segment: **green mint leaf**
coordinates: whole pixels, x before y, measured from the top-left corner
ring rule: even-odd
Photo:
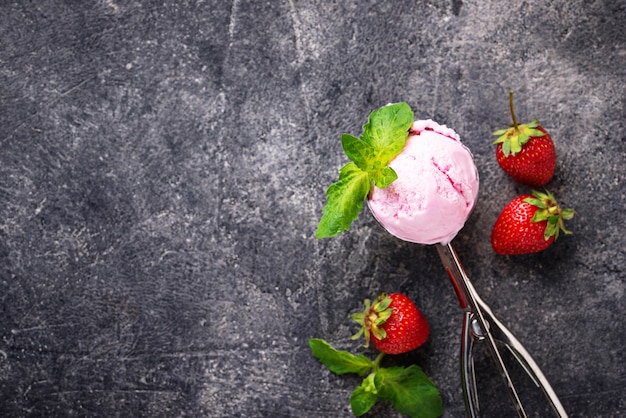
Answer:
[[[372,361],[362,355],[356,356],[346,351],[341,351],[337,350],[324,340],[314,338],[309,340],[309,345],[313,354],[321,363],[325,365],[333,372],[337,374],[355,373],[362,376],[373,367]]]
[[[371,176],[373,181],[377,187],[381,188],[385,188],[390,184],[397,179],[397,175],[393,168],[389,167],[385,167],[375,174],[376,175]]]
[[[351,161],[342,168],[340,172],[339,180],[327,189],[327,202],[323,210],[323,214],[316,231],[316,238],[326,238],[335,236],[348,229],[351,223],[356,219],[373,184],[381,188],[386,187],[398,178],[396,172],[388,166],[389,162],[399,154],[404,147],[411,126],[413,122],[413,112],[407,103],[402,102],[385,106],[372,112],[368,118],[368,123],[363,126],[364,132],[360,139],[348,134],[342,134],[342,148]]]
[[[341,140],[343,149],[346,154],[361,170],[366,172],[371,171],[370,165],[376,160],[376,152],[370,145],[355,137],[349,134],[343,134]]]
[[[374,382],[375,373],[371,373],[368,377],[363,380],[362,384],[353,391],[350,398],[350,403],[352,411],[355,416],[360,416],[368,412],[375,403],[377,399],[376,388]]]
[[[397,411],[413,418],[435,418],[440,417],[443,413],[443,406],[441,397],[438,390],[423,372],[419,366],[412,365],[407,368],[400,367],[384,368],[378,369],[374,378],[377,391],[379,397],[392,403],[392,404]]]
[[[323,215],[319,222],[316,234],[316,238],[322,238],[333,237],[344,231],[349,229],[351,222],[357,218],[366,197],[370,190],[371,186],[368,174],[357,167],[355,163],[350,162],[341,169],[338,182],[332,184],[327,191],[327,202],[323,210]]]
[[[369,115],[368,122],[363,128],[364,132],[362,138],[363,142],[368,144],[378,152],[378,159],[383,166],[387,165],[389,161],[402,151],[406,140],[408,136],[408,131],[412,124],[414,115],[411,109],[407,103],[402,102],[384,106],[374,111]]]

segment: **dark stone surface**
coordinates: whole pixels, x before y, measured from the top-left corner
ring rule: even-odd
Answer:
[[[419,118],[432,118],[457,130],[475,155],[481,178],[481,199],[455,244],[479,292],[536,357],[572,417],[617,417],[626,415],[624,230],[625,98],[626,63],[625,4],[622,0],[492,1],[464,0],[326,2],[321,0],[148,2],[104,0],[98,1],[4,1],[0,10],[0,416],[201,416],[350,417],[348,398],[359,378],[333,376],[310,355],[306,340],[319,336],[344,349],[359,350],[348,338],[355,330],[348,318],[364,298],[383,290],[407,292],[430,320],[433,335],[424,347],[389,362],[419,363],[442,391],[447,417],[464,417],[458,370],[461,312],[434,249],[402,242],[386,234],[365,211],[350,231],[332,240],[316,241],[313,235],[325,198],[324,192],[345,160],[338,142],[342,131],[359,135],[369,111],[389,102],[408,101]],[[549,187],[565,205],[578,209],[570,228],[576,232],[540,255],[496,257],[489,246],[490,229],[505,202],[528,189],[510,182],[495,163],[491,132],[508,122],[507,91],[514,88],[519,118],[538,117],[555,139],[558,155],[557,172]],[[487,359],[476,360],[485,416],[511,416],[510,406]],[[551,416],[539,396],[527,400],[533,416]],[[368,417],[398,416],[387,404],[377,404]]]

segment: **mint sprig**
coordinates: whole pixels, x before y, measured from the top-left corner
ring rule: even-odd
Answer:
[[[344,133],[341,138],[342,146],[345,153],[351,161],[341,168],[338,181],[330,186],[327,190],[327,201],[316,232],[316,238],[322,238],[333,237],[348,229],[353,221],[356,220],[366,198],[373,184],[380,188],[385,188],[397,178],[395,171],[387,164],[403,150],[414,117],[413,112],[407,103],[402,102],[384,106],[372,112],[368,117],[368,121],[363,127],[363,133],[360,138]]]
[[[355,373],[361,376],[372,370],[363,380],[361,384],[352,393],[350,399],[351,408],[355,416],[360,416],[368,412],[378,399],[389,401],[397,411],[412,418],[437,418],[443,414],[443,406],[441,397],[438,390],[425,374],[420,367],[414,364],[406,368],[398,366],[387,368],[379,367],[384,354],[380,353],[376,360],[372,361],[361,355],[356,356],[346,351],[337,350],[324,340],[314,338],[309,340],[309,345],[314,356],[336,374]]]
[[[443,412],[442,401],[439,392],[419,366],[413,364],[406,368],[402,367],[394,367],[386,369],[379,369],[376,373],[374,380],[380,398],[391,402],[395,409],[399,412],[414,418],[422,418],[439,417]]]
[[[309,340],[309,345],[312,351],[313,355],[325,365],[333,372],[339,375],[347,373],[354,373],[361,376],[374,367],[374,363],[362,355],[356,356],[346,351],[339,351],[323,340],[314,338]]]

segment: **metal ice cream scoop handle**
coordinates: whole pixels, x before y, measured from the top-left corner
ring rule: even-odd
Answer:
[[[486,342],[497,369],[506,384],[512,402],[520,418],[528,417],[498,348],[496,344],[496,340],[504,343],[537,386],[540,387],[558,417],[566,418],[567,414],[555,392],[539,367],[528,352],[515,336],[496,318],[490,308],[480,297],[474,288],[463,268],[456,252],[450,244],[445,245],[437,244],[437,250],[444,266],[451,280],[464,313],[461,347],[461,373],[467,416],[473,418],[478,416],[479,409],[473,359],[473,349],[476,342]]]

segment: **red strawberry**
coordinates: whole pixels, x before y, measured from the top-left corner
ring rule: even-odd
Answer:
[[[572,233],[565,229],[564,221],[572,218],[575,210],[571,209],[561,210],[554,197],[550,192],[542,193],[533,190],[533,195],[526,194],[516,197],[505,206],[498,218],[492,230],[491,243],[495,252],[502,255],[526,254],[543,251],[547,248],[558,238],[559,230],[561,230],[566,234]]]
[[[510,110],[513,121],[512,128],[499,130],[492,133],[500,137],[493,144],[497,144],[496,151],[496,158],[501,168],[516,181],[522,184],[534,187],[544,186],[552,178],[556,164],[556,155],[554,143],[549,135],[536,118],[531,123],[518,125],[513,106],[513,92],[509,91],[509,98]]]
[[[412,301],[406,296],[399,293],[388,294],[383,293],[377,297],[372,305],[369,299],[365,299],[365,311],[354,314],[351,317],[363,327],[352,339],[356,339],[364,332],[366,341],[368,347],[370,339],[378,350],[387,354],[401,354],[417,348],[427,340],[429,333],[429,326],[427,320]]]

